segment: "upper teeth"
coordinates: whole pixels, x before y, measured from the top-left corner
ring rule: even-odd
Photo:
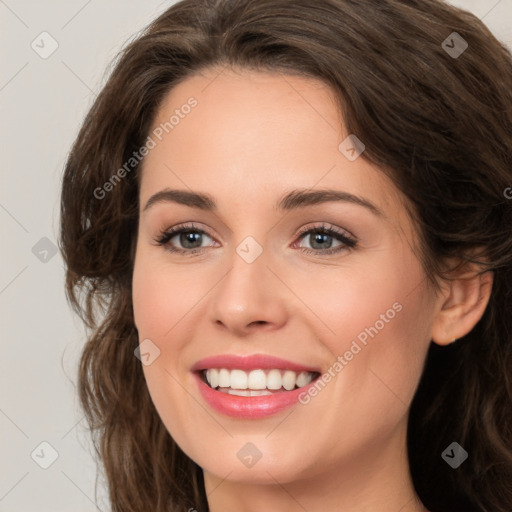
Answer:
[[[247,389],[256,390],[265,390],[263,389],[277,390],[283,387],[287,390],[292,390],[296,387],[302,387],[308,384],[313,380],[314,376],[312,372],[303,371],[297,374],[295,371],[274,369],[268,370],[257,369],[248,372],[238,369],[209,369],[205,371],[206,380],[212,388],[229,388],[243,390]]]

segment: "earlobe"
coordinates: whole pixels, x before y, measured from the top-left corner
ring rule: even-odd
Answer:
[[[470,332],[482,317],[489,301],[491,293],[493,280],[493,273],[489,271],[479,274],[473,271],[450,281],[445,282],[444,292],[439,295],[438,309],[432,327],[431,339],[438,345],[449,345]]]

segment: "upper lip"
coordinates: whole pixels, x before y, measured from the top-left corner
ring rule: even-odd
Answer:
[[[191,368],[192,371],[200,371],[213,368],[239,369],[248,371],[258,369],[277,369],[290,370],[298,372],[304,371],[320,373],[320,369],[268,355],[261,354],[247,355],[223,354],[205,358],[198,361]]]

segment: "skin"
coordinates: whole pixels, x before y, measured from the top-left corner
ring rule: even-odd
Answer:
[[[153,124],[155,129],[193,96],[199,104],[145,156],[140,189],[140,218],[133,279],[133,307],[140,340],[150,339],[160,350],[160,357],[143,369],[150,394],[166,428],[185,453],[203,468],[210,511],[354,511],[413,512],[426,510],[416,497],[410,478],[406,449],[407,413],[420,378],[430,341],[446,344],[470,331],[484,312],[493,279],[488,275],[478,277],[469,269],[463,279],[453,280],[436,293],[429,284],[417,255],[418,238],[399,191],[381,171],[362,157],[350,162],[337,147],[348,135],[329,88],[318,80],[274,73],[214,68],[188,78],[168,93]],[[366,327],[371,327],[397,301],[403,308],[307,405],[297,404],[273,416],[255,420],[231,418],[211,409],[201,396],[189,368],[201,358],[219,354],[267,354],[328,370]],[[335,188],[367,199],[383,213],[382,217],[354,203],[329,202],[280,213],[273,206],[286,192],[295,189]],[[202,236],[202,253],[187,255],[173,253],[154,242],[164,230],[190,221],[209,234]],[[219,205],[215,213],[172,202],[159,202],[144,210],[149,197],[166,188],[209,193]],[[301,227],[317,228],[324,223],[355,236],[357,247],[325,256],[320,248],[344,246],[337,239],[315,246],[313,235],[296,236]],[[254,262],[248,263],[235,252],[238,245],[250,235],[264,250]],[[236,456],[247,442],[254,443],[263,457],[249,469]],[[182,250],[179,234],[168,243]],[[317,253],[306,254],[300,248],[308,248]]]

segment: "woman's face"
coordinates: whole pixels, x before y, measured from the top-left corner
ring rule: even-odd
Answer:
[[[215,69],[183,81],[166,96],[152,128],[143,167],[140,195],[140,219],[133,282],[133,303],[148,390],[165,425],[182,450],[210,474],[236,481],[283,483],[322,475],[326,472],[403,458],[408,408],[418,383],[430,340],[436,299],[428,286],[420,263],[412,251],[418,241],[397,189],[381,171],[357,154],[363,147],[352,143],[328,87],[317,81],[289,75]],[[165,235],[167,231],[182,227],[185,233]],[[215,389],[204,383],[206,369],[208,376]],[[209,202],[193,195],[208,195]],[[249,385],[255,396],[243,388]]]

